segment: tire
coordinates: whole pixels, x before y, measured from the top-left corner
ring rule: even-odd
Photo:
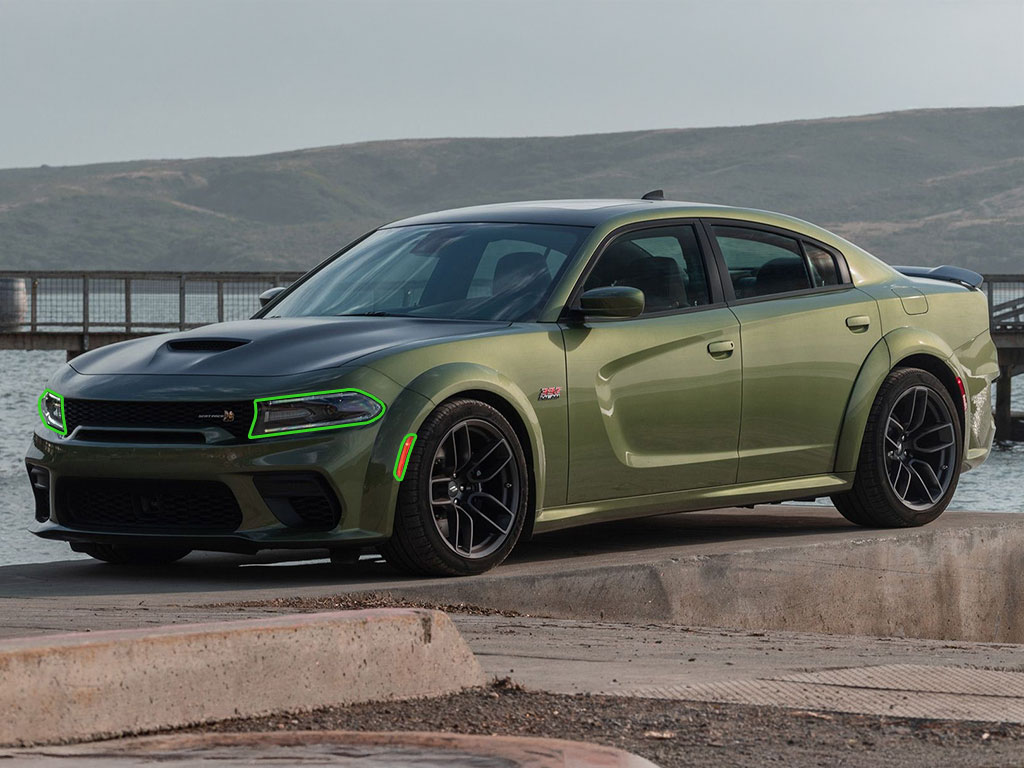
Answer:
[[[179,560],[190,554],[191,550],[180,547],[146,546],[98,543],[78,544],[74,551],[82,552],[93,558],[112,565],[119,565],[154,566],[168,564]]]
[[[957,487],[963,452],[962,416],[946,389],[934,375],[921,369],[905,368],[892,371],[884,381],[870,411],[862,443],[853,486],[849,491],[831,496],[836,508],[849,521],[865,527],[893,528],[921,526],[934,520],[946,509]]]
[[[399,571],[416,575],[455,576],[478,574],[497,566],[509,555],[521,535],[529,509],[529,476],[524,452],[515,431],[499,411],[484,402],[468,399],[456,399],[443,403],[427,418],[418,432],[405,477],[400,485],[392,537],[380,548],[386,560]]]

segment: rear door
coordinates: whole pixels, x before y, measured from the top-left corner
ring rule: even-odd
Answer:
[[[627,285],[644,290],[647,305],[642,316],[621,320],[589,320],[564,323],[569,408],[570,454],[569,503],[574,503],[729,484],[736,480],[741,378],[738,322],[721,298],[720,285],[708,279],[711,262],[699,223],[691,221],[630,230],[610,240],[592,265],[581,290],[613,285]]]
[[[855,378],[871,348],[880,340],[880,324],[876,302],[852,285],[843,255],[829,246],[789,231],[745,222],[708,219],[704,221],[722,273],[726,299],[739,321],[743,360],[742,411],[739,447],[738,483],[828,473],[833,470],[836,443]]]

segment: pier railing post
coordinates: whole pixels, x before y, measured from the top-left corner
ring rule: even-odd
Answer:
[[[984,285],[987,293],[989,321],[989,328],[992,328],[994,302],[993,301],[993,284],[990,279],[986,279]]]
[[[89,304],[90,294],[90,277],[86,274],[81,275],[82,285],[82,324],[83,334],[88,334],[89,330],[90,312]]]
[[[186,308],[186,275],[179,275],[179,330],[185,330]]]
[[[1012,380],[1011,376],[1012,368],[1008,366],[1000,366],[1000,376],[996,383],[996,405],[995,412],[996,438],[1002,440],[1011,440],[1013,431],[1011,405]]]
[[[30,329],[34,334],[37,330],[38,310],[38,278],[33,277],[31,280],[31,297],[30,320]]]
[[[132,295],[131,286],[132,282],[131,278],[125,278],[124,281],[125,307],[125,328],[126,332],[130,333],[132,329]]]

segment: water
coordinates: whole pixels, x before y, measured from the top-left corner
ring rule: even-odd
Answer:
[[[0,350],[0,411],[3,421],[3,431],[0,435],[0,565],[61,560],[84,557],[71,552],[67,544],[39,539],[28,532],[27,527],[32,524],[34,505],[23,458],[38,418],[36,401],[52,371],[64,363],[64,351],[20,351]],[[968,510],[1024,513],[1024,491],[1020,488],[1024,474],[1024,442],[996,447],[988,461],[980,469],[963,475],[951,508]],[[1014,381],[1013,410],[1024,411],[1024,375]]]
[[[0,415],[4,428],[0,435],[0,565],[70,559],[84,556],[71,552],[67,544],[42,540],[29,533],[27,527],[34,522],[34,503],[24,463],[24,456],[30,443],[34,428],[38,422],[37,399],[51,373],[65,361],[65,351],[32,351],[0,350]]]

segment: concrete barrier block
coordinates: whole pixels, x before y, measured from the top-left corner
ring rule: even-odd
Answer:
[[[450,580],[440,584],[408,585],[390,591],[395,597],[473,605],[557,618],[661,623],[754,630],[779,630],[1024,644],[1024,600],[1019,584],[1024,561],[1024,519],[1017,515],[948,513],[929,527],[872,531],[851,526],[793,537],[742,537],[673,551],[675,556],[651,558],[650,563],[620,556],[531,573],[500,569],[485,579]],[[752,514],[730,516],[755,526],[764,519]]]
[[[23,745],[136,733],[157,728],[182,726],[221,719],[360,702],[438,695],[483,684],[481,667],[451,621],[443,612],[413,609],[386,609],[283,616],[265,619],[24,638],[0,642],[0,744]]]

